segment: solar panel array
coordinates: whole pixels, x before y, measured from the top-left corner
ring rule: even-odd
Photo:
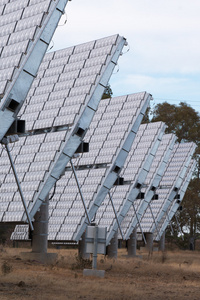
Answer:
[[[2,0],[0,6],[0,68],[1,72],[0,79],[0,141],[2,139],[15,119],[18,112],[26,97],[32,83],[37,73],[40,64],[47,49],[53,34],[62,15],[68,0],[58,0],[54,1],[48,0],[24,0],[16,1]]]
[[[156,191],[158,195],[158,200],[153,200],[151,203],[152,213],[151,213],[150,209],[148,207],[142,219],[141,224],[142,228],[144,232],[152,232],[159,231],[159,224],[164,215],[167,219],[167,213],[168,209],[173,202],[180,189],[185,175],[188,169],[192,156],[194,153],[196,145],[193,143],[182,143],[175,145],[172,153],[167,167],[164,174],[159,187]],[[152,217],[153,212],[153,215],[156,223],[155,225],[154,221]]]
[[[21,106],[20,116],[26,123],[29,134],[21,137],[19,142],[12,146],[11,152],[30,215],[31,220],[57,182],[56,192],[50,204],[49,240],[79,240],[88,223],[93,217],[100,225],[107,225],[110,239],[118,227],[109,196],[110,190],[120,224],[124,219],[125,231],[127,238],[134,225],[131,204],[136,204],[136,209],[142,214],[153,190],[160,180],[165,167],[168,155],[166,150],[164,161],[160,158],[157,165],[155,155],[165,129],[164,123],[142,125],[135,139],[140,123],[151,98],[151,94],[141,93],[99,101],[126,42],[124,38],[117,35],[50,53],[43,58],[68,0],[21,0],[2,0],[0,7],[0,142],[16,118]],[[0,146],[0,222],[26,222],[27,218],[4,145]],[[179,171],[179,175],[169,171],[170,175],[178,180],[171,185],[176,189],[180,189],[182,197],[187,187],[194,165],[189,163],[195,147],[193,143],[180,159],[186,163]],[[70,167],[66,168],[83,139],[90,144],[90,153],[83,154],[73,161],[78,173],[79,184],[83,192],[88,215],[86,215],[74,175]],[[169,197],[165,204],[161,203],[160,210],[157,220],[160,224],[160,231],[166,226],[165,214],[173,214],[176,206],[173,200],[175,190],[169,192]],[[27,238],[27,226],[23,225],[21,232],[18,226],[12,238]],[[113,187],[119,174],[125,178],[126,185]],[[141,190],[146,196],[146,201],[134,200]],[[171,136],[171,144],[165,144],[169,153],[174,137]],[[184,175],[188,168],[190,176]],[[93,117],[95,117],[89,130],[88,129]],[[150,170],[153,160],[155,164]],[[184,160],[188,154],[188,161]]]

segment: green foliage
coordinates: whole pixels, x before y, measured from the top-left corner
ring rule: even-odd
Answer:
[[[200,153],[200,116],[197,111],[196,111],[190,106],[184,102],[180,102],[179,106],[170,104],[166,102],[156,105],[156,106],[152,113],[152,122],[162,121],[166,123],[168,127],[165,133],[175,133],[178,138],[178,142],[185,141],[189,142],[193,141],[197,144],[199,148],[197,153]]]

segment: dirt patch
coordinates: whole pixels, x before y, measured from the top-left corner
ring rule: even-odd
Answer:
[[[6,248],[0,254],[0,299],[31,300],[39,299],[46,300],[82,299],[91,300],[112,300],[121,299],[125,300],[134,299],[144,300],[148,299],[153,300],[171,299],[182,300],[186,299],[195,300],[199,300],[200,284],[200,252],[193,252],[185,251],[161,253],[157,252],[150,257],[144,253],[136,253],[143,258],[126,258],[126,249],[120,249],[118,253],[118,260],[112,260],[100,255],[98,258],[98,269],[106,271],[105,278],[83,277],[83,261],[77,261],[77,250],[55,250],[58,254],[58,262],[54,265],[44,265],[36,261],[24,261],[20,259],[19,252],[25,252],[27,249],[20,249]]]

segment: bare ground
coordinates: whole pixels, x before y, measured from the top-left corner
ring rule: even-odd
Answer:
[[[1,248],[0,257],[0,299],[31,300],[56,300],[77,299],[96,300],[103,299],[107,300],[120,299],[126,300],[130,299],[151,300],[158,299],[195,300],[200,300],[200,252],[193,252],[185,251],[161,253],[156,251],[150,258],[148,254],[137,252],[143,258],[126,258],[126,249],[120,249],[118,253],[118,260],[107,259],[102,256],[98,257],[98,269],[106,270],[105,278],[83,277],[83,262],[77,259],[77,250],[53,250],[49,252],[58,252],[58,262],[54,265],[44,265],[36,261],[24,261],[20,259],[20,252],[28,251],[25,249]],[[85,268],[90,268],[86,264]]]

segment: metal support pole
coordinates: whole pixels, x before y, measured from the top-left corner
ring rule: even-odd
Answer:
[[[45,200],[42,204],[39,211],[35,214],[35,218],[34,225],[35,230],[34,230],[32,238],[32,252],[37,253],[47,253],[48,243],[48,228],[49,208],[49,197],[47,196]]]
[[[156,228],[159,239],[161,238],[160,235],[157,225],[153,212],[151,207],[150,202],[148,205],[150,209],[151,214]]]
[[[159,241],[159,250],[163,252],[165,251],[165,231],[164,231]]]
[[[81,198],[84,208],[88,221],[89,226],[91,224],[89,216],[85,202],[80,186],[78,180],[74,166],[72,162],[72,160],[70,160],[71,165],[72,169],[77,185]]]
[[[110,259],[111,258],[117,259],[118,251],[118,231],[117,231],[114,236],[111,240],[109,245],[107,247],[107,255]]]
[[[137,213],[135,208],[134,203],[132,203],[134,210],[137,220],[139,226],[142,234],[145,245],[147,243],[146,240],[145,236],[140,223]]]
[[[123,240],[124,240],[123,232],[122,231],[118,218],[114,205],[110,192],[109,190],[109,194],[108,192],[109,196],[112,206],[115,216],[117,222],[120,232],[121,235]]]
[[[86,233],[84,232],[81,239],[79,240],[78,247],[78,253],[79,257],[84,259],[88,259],[90,258],[90,254],[88,253],[86,253]]]
[[[135,228],[130,236],[130,237],[127,244],[128,244],[128,256],[132,257],[136,256],[137,242],[137,229]]]
[[[94,249],[93,256],[92,269],[95,269],[96,271],[97,267],[97,254],[98,238],[98,227],[99,226],[95,225],[94,236]]]
[[[149,232],[150,233],[146,233],[146,242],[147,240],[146,246],[145,246],[150,253],[152,253],[153,249],[153,233]]]
[[[5,146],[10,162],[14,175],[18,188],[21,198],[25,211],[28,221],[30,228],[33,231],[34,230],[32,222],[30,218],[30,217],[25,201],[21,187],[17,174],[14,163],[12,157],[10,153],[10,150],[8,144],[5,144]]]

